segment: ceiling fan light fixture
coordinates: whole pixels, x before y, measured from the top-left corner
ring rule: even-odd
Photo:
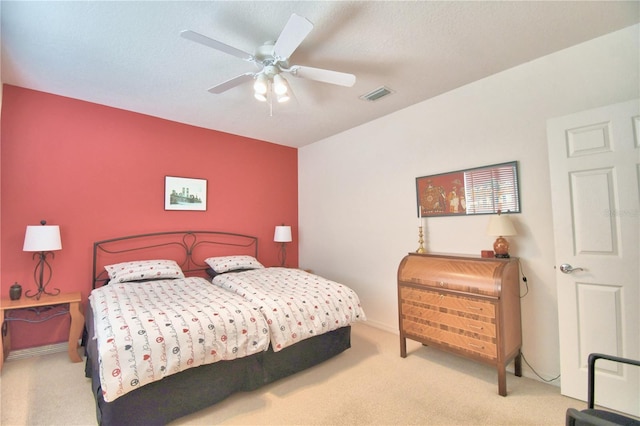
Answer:
[[[275,42],[267,42],[257,48],[253,55],[217,40],[208,37],[189,30],[182,31],[180,35],[185,38],[254,64],[259,70],[255,72],[246,72],[210,88],[209,93],[220,94],[244,83],[253,80],[254,97],[259,101],[268,103],[272,111],[274,98],[279,103],[288,101],[293,95],[289,82],[281,73],[287,72],[294,77],[348,87],[352,87],[356,81],[355,75],[347,73],[324,69],[298,65],[290,65],[289,58],[305,39],[313,28],[313,24],[305,18],[293,13]]]
[[[268,88],[268,80],[265,74],[259,74],[256,78],[256,80],[253,86],[256,94],[265,95],[266,95]]]
[[[278,95],[285,95],[289,90],[289,88],[287,80],[279,74],[277,74],[273,76],[273,89],[277,96]]]

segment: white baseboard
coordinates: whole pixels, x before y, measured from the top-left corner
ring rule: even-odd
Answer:
[[[55,353],[66,352],[68,351],[68,342],[63,342],[59,343],[42,346],[10,351],[9,355],[6,360],[8,361],[21,359],[35,356],[46,355]]]
[[[399,335],[399,331],[398,328],[394,328],[390,327],[386,324],[373,320],[367,319],[366,321],[362,322],[362,323],[381,330],[392,333],[393,334]]]

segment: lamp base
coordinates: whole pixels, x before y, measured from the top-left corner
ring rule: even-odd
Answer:
[[[284,241],[283,243],[282,241],[280,250],[278,254],[278,258],[280,261],[280,266],[282,267],[286,267],[285,262],[286,264],[286,247]]]
[[[54,289],[53,292],[47,292],[46,287],[50,280],[51,279],[52,271],[51,267],[46,258],[48,254],[55,255],[51,252],[36,252],[33,257],[39,257],[39,260],[34,271],[34,278],[38,287],[36,293],[31,294],[31,289],[25,293],[25,297],[39,300],[42,294],[53,296],[59,295],[60,291],[59,289]],[[48,270],[48,276],[46,280],[44,275],[45,269]]]
[[[29,295],[30,291],[25,292],[25,297],[30,298],[34,298],[38,301],[43,294],[44,294],[52,296],[56,296],[61,293],[59,289],[54,289],[54,292],[49,292],[47,291],[43,288],[39,288],[37,292],[34,294],[30,294]]]
[[[498,258],[509,258],[509,244],[507,240],[503,237],[499,236],[495,241],[493,246],[494,248],[495,257]]]

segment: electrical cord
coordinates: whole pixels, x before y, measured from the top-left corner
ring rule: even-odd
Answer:
[[[548,383],[557,380],[562,376],[560,374],[555,377],[551,379],[546,379],[536,372],[536,371],[526,359],[523,353],[521,351],[522,358],[526,365],[532,370],[534,374],[544,382]],[[522,280],[525,286],[525,292],[519,298],[524,298],[529,292],[529,290],[527,278],[524,272],[519,258],[517,259],[519,268],[521,274]]]
[[[562,376],[559,374],[555,377],[551,379],[546,379],[536,372],[536,371],[525,358],[524,353],[521,352],[522,358],[522,359],[528,367],[532,370],[534,374],[544,382],[548,383],[556,380],[560,378]]]
[[[528,294],[529,290],[527,278],[524,273],[519,257],[517,260],[519,267],[520,272],[522,277],[522,280],[525,286],[525,293],[520,296],[520,298],[523,298]]]

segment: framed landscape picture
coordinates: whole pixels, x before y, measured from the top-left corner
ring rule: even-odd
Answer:
[[[207,180],[205,179],[165,176],[165,210],[207,211]]]

